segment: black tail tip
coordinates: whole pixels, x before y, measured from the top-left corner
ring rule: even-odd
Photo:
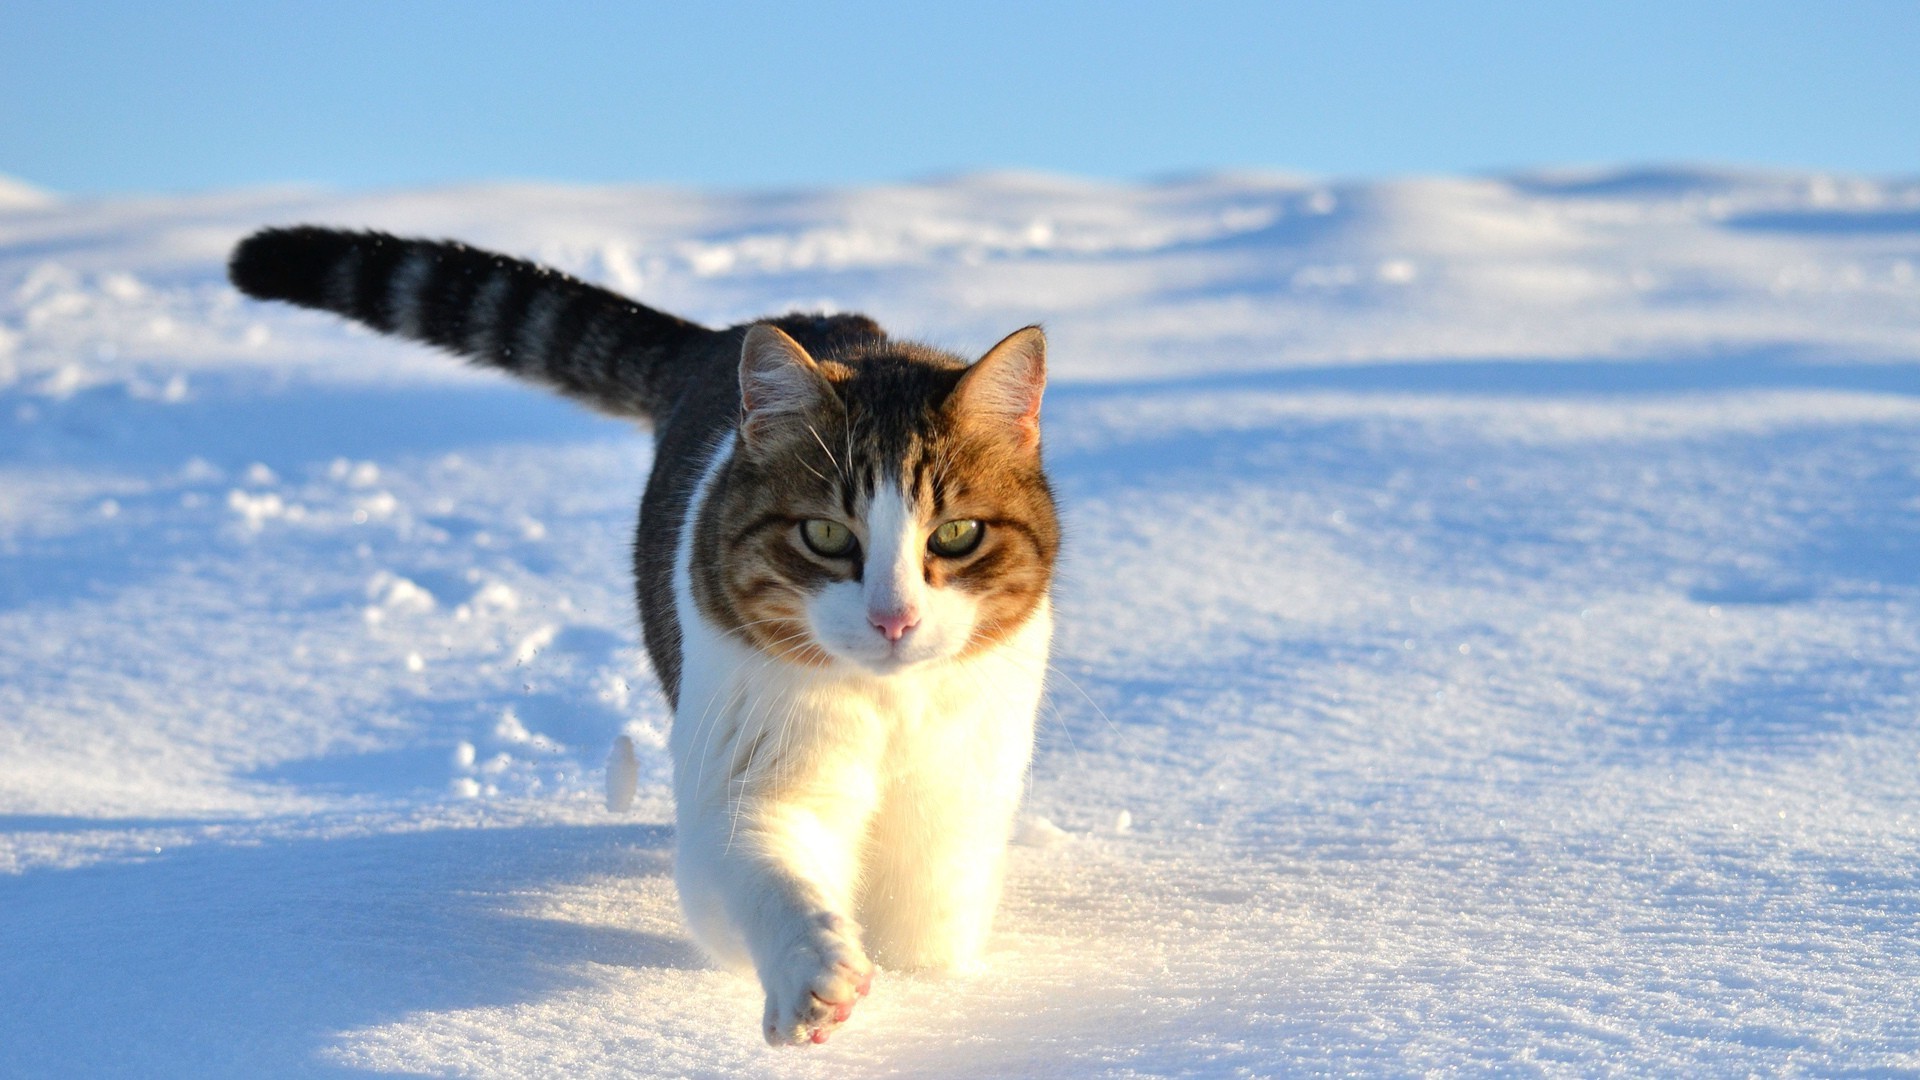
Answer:
[[[311,226],[265,228],[249,236],[234,247],[228,266],[229,279],[241,292],[258,299],[287,301],[306,306],[324,306],[329,272],[354,245],[355,234]]]

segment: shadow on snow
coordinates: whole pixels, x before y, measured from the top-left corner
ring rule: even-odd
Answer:
[[[436,831],[242,845],[204,843],[146,861],[0,878],[0,954],[7,957],[7,977],[0,981],[0,1072],[9,1075],[297,1076],[346,1074],[320,1057],[342,1031],[399,1020],[412,1013],[527,1002],[580,984],[591,964],[643,968],[698,968],[706,965],[689,943],[648,933],[515,914],[514,896],[545,884],[604,872],[638,879],[670,872],[669,833],[658,826],[560,826]]]

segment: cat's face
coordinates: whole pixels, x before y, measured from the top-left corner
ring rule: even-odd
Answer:
[[[879,675],[983,649],[1020,628],[1047,593],[1059,531],[1039,457],[1037,414],[1044,377],[1044,340],[1036,328],[1013,335],[971,368],[925,350],[876,356],[858,364],[816,363],[784,333],[762,326],[749,335],[742,361],[743,425],[735,453],[704,523],[700,549],[718,555],[698,568],[696,592],[708,616],[771,655],[812,666],[845,662]]]

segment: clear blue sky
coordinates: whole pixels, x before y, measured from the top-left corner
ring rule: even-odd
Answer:
[[[1338,175],[1487,171],[1528,165],[1681,162],[1810,167],[1872,173],[1920,173],[1920,0],[1534,2],[1146,3],[509,3],[414,0],[252,3],[4,0],[0,5],[0,172],[65,192],[170,191],[289,181],[359,188],[493,178],[664,182],[735,187],[876,181],[971,169],[1028,168],[1120,178],[1219,168],[1265,167]]]

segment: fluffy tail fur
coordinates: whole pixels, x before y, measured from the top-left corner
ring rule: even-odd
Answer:
[[[659,416],[679,378],[673,360],[712,331],[537,264],[449,242],[400,238],[385,234],[302,226],[260,230],[236,246],[229,264],[230,280],[247,295],[335,312],[387,333],[422,341],[550,387],[607,413],[640,418]]]

